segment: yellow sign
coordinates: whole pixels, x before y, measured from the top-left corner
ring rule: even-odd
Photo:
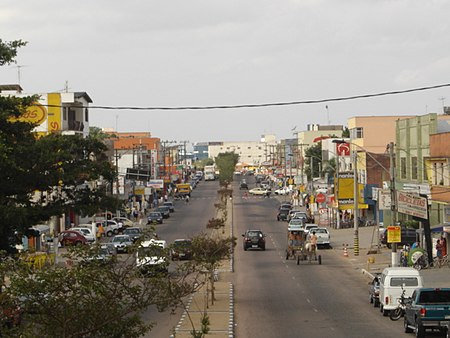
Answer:
[[[401,241],[401,227],[399,226],[388,226],[387,229],[387,243],[400,243]]]
[[[61,122],[61,95],[58,93],[49,93],[48,96],[48,106],[49,104],[48,111],[48,132],[52,132],[61,130],[62,129]]]
[[[33,106],[27,107],[26,112],[17,118],[13,118],[9,120],[14,122],[16,121],[32,123],[37,126],[43,123],[47,117],[47,111],[45,107],[38,103],[35,103]]]

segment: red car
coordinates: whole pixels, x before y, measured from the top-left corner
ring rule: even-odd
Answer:
[[[78,231],[66,230],[67,231],[62,231],[59,235],[59,241],[61,245],[62,246],[79,245],[83,245],[88,243],[86,238],[80,233]]]

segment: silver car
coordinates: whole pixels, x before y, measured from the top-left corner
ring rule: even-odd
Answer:
[[[130,236],[126,235],[117,235],[115,236],[114,236],[111,242],[114,246],[116,249],[117,253],[126,253],[133,244],[133,242]]]

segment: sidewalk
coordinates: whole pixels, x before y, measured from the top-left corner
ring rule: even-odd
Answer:
[[[354,256],[354,229],[338,229],[328,228],[331,236],[331,243],[333,252],[337,255],[341,256],[343,260],[346,260],[370,279],[373,278],[373,273],[381,272],[384,268],[392,265],[392,250],[382,245],[379,253],[372,253],[372,249],[376,249],[377,230],[376,227],[361,227],[359,230],[359,256]],[[442,267],[440,268],[432,268],[424,269],[420,271],[424,279],[424,285],[427,287],[450,287],[450,267]],[[348,257],[344,257],[344,246],[348,244]]]
[[[232,283],[226,281],[229,273],[233,272],[233,257],[229,260],[224,260],[217,271],[217,281],[214,283],[215,287],[215,301],[212,306],[209,299],[209,306],[205,310],[206,298],[206,285],[204,285],[195,293],[191,295],[186,305],[186,309],[183,313],[174,333],[170,338],[189,338],[193,336],[190,333],[194,326],[196,330],[200,329],[202,315],[206,312],[209,319],[209,331],[204,337],[225,338],[234,338],[234,288]],[[227,207],[228,216],[224,231],[221,229],[215,233],[225,236],[233,236],[232,217],[233,209],[230,202],[233,202],[228,200]]]

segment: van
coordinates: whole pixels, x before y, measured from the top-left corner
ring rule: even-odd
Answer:
[[[401,242],[397,243],[398,247],[405,245],[409,245],[410,246],[415,242],[417,241],[417,233],[416,229],[405,228],[401,228]],[[383,231],[380,235],[380,238],[381,244],[385,244],[388,248],[392,247],[391,243],[387,243],[387,231]]]
[[[405,290],[405,297],[411,297],[413,291],[417,288],[423,287],[423,279],[419,271],[411,267],[389,267],[384,269],[381,275],[380,280],[379,301],[380,299],[380,310],[384,316],[388,315],[390,311],[398,307],[399,301],[403,290]]]

